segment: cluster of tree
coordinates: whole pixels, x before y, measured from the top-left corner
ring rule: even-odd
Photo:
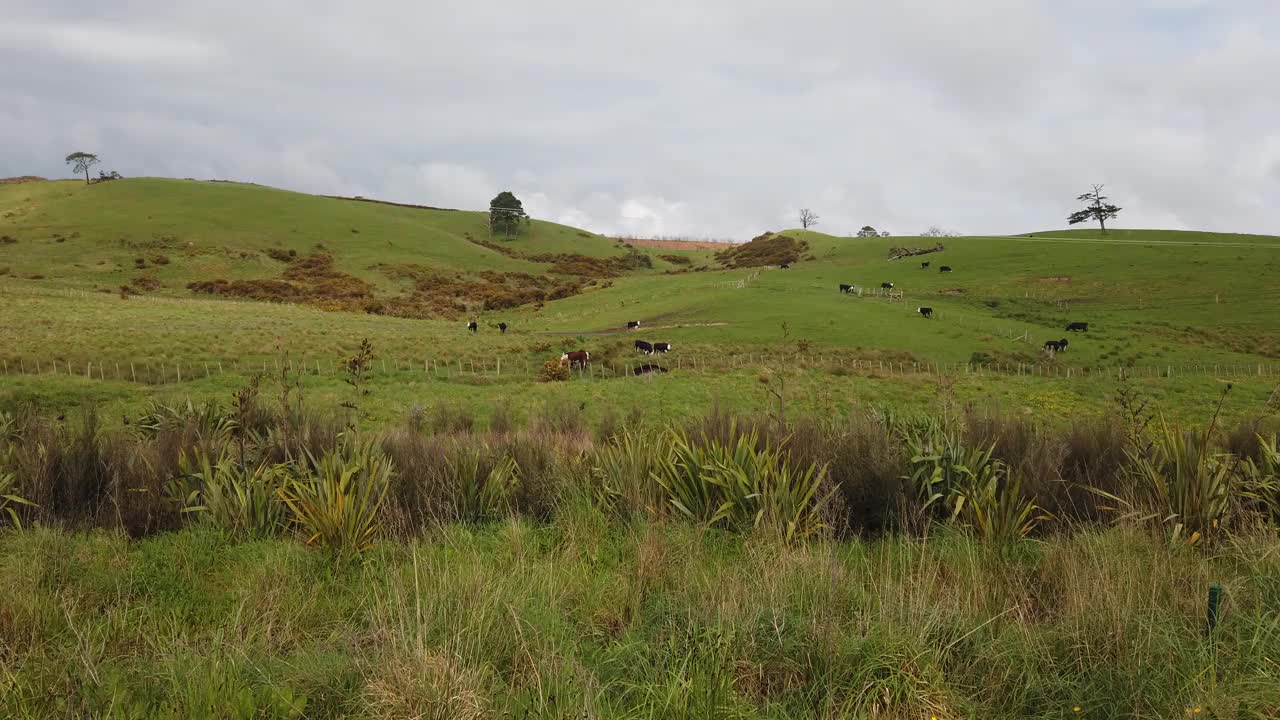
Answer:
[[[950,237],[958,237],[959,233],[936,226],[932,226],[928,229],[920,234],[921,237],[935,238]]]
[[[855,236],[863,238],[886,237],[891,237],[890,233],[887,231],[877,231],[873,226],[867,225],[861,228]]]

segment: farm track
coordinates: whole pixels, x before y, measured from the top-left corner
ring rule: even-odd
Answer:
[[[1190,246],[1220,248],[1234,247],[1239,248],[1265,248],[1280,249],[1280,243],[1213,242],[1187,241],[1153,241],[1087,238],[1039,237],[1006,236],[967,236],[966,239],[994,240],[1006,240],[1035,243],[1039,242],[1054,243],[1130,245],[1149,247],[1174,246]]]

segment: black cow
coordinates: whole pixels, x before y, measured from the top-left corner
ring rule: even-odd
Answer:
[[[653,348],[654,352],[661,353],[666,353],[670,351],[672,347],[670,343],[661,342],[653,344]]]
[[[655,364],[645,364],[635,367],[632,371],[634,375],[639,376],[644,374],[656,372],[659,373],[665,373],[669,371],[667,369]]]
[[[560,359],[561,363],[569,362],[570,367],[584,367],[590,362],[590,355],[588,351],[571,351],[563,354]]]
[[[626,327],[630,330],[638,329],[640,326],[640,321],[628,321]]]
[[[470,332],[475,333],[477,332],[478,326],[475,321],[468,321],[467,328]]]
[[[887,290],[894,288],[894,283],[890,282],[883,282],[880,287]]]
[[[654,346],[647,342],[642,340],[635,340],[634,345],[635,349],[647,355],[654,353]]]
[[[1056,353],[1060,352],[1064,352],[1068,344],[1069,344],[1066,338],[1056,341],[1047,341],[1044,345],[1044,350]]]
[[[931,319],[933,316],[933,309],[930,307],[918,307],[917,310],[921,316],[927,319]]]
[[[505,332],[508,327],[505,322],[499,322],[497,326],[501,334],[505,334]]]
[[[921,269],[925,269],[929,268],[931,263],[929,261],[925,261],[921,263]]]
[[[1070,322],[1066,328],[1067,331],[1079,331],[1083,332],[1088,331],[1088,322]]]
[[[944,265],[940,267],[940,272],[945,273],[947,273],[952,272],[952,268],[949,266]]]
[[[784,263],[779,266],[781,270],[782,269],[789,269],[791,265]]]
[[[839,291],[846,294],[851,292],[853,286],[848,284],[839,284]]]

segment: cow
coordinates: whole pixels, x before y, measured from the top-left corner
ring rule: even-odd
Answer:
[[[846,294],[851,292],[853,286],[849,284],[839,284],[839,291]]]
[[[666,353],[670,351],[672,347],[670,343],[660,342],[653,344],[653,348],[654,352],[661,353]]]
[[[653,372],[662,373],[668,372],[667,369],[655,364],[644,364],[636,367],[632,370],[633,374],[637,376]]]
[[[505,334],[505,332],[508,326],[505,322],[499,322],[497,326],[501,334]]]
[[[571,368],[576,367],[584,367],[589,363],[590,359],[589,351],[572,351],[564,353],[560,359],[561,363],[567,362]]]
[[[1088,322],[1070,322],[1065,329],[1068,331],[1079,331],[1084,332],[1088,331]]]
[[[628,330],[632,330],[639,329],[640,325],[641,325],[640,321],[628,321],[626,325]]]
[[[790,265],[786,263],[784,263],[779,266],[780,269],[789,269]]]
[[[919,314],[923,317],[930,320],[933,316],[933,309],[930,307],[918,307],[917,310]]]
[[[651,355],[654,351],[654,346],[647,342],[642,340],[635,340],[634,345],[636,350],[646,355]]]
[[[472,333],[476,333],[478,328],[476,321],[469,321],[467,325],[467,329]]]
[[[944,265],[940,267],[940,272],[944,273],[948,273],[952,272],[952,268],[950,266]]]
[[[1044,345],[1045,350],[1053,353],[1064,352],[1068,344],[1068,340],[1066,338],[1056,341],[1051,340],[1046,342]]]
[[[925,261],[921,263],[921,269],[925,269],[929,268],[931,263],[929,261]]]
[[[889,290],[894,288],[894,283],[890,282],[883,282],[880,287],[883,289]]]

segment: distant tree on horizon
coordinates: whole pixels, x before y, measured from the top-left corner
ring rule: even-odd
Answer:
[[[799,218],[803,229],[808,229],[818,223],[820,216],[808,208],[802,208],[799,212]]]
[[[1101,194],[1104,185],[1094,184],[1091,191],[1078,196],[1077,200],[1087,202],[1086,207],[1069,215],[1068,222],[1072,225],[1093,220],[1100,222],[1101,233],[1105,235],[1106,231],[1105,221],[1117,217],[1122,208],[1107,202],[1109,198]]]
[[[857,237],[867,238],[870,237],[879,237],[879,232],[872,226],[868,225],[862,227],[857,234]]]
[[[490,202],[490,230],[492,234],[497,235],[513,236],[519,233],[521,223],[527,219],[522,203],[512,192],[503,190]]]
[[[958,233],[935,226],[930,226],[927,230],[921,233],[920,237],[932,238],[957,237]]]
[[[90,184],[89,173],[90,167],[101,162],[95,154],[76,151],[66,156],[65,162],[74,166],[73,170],[77,174],[84,173],[86,184]]]

